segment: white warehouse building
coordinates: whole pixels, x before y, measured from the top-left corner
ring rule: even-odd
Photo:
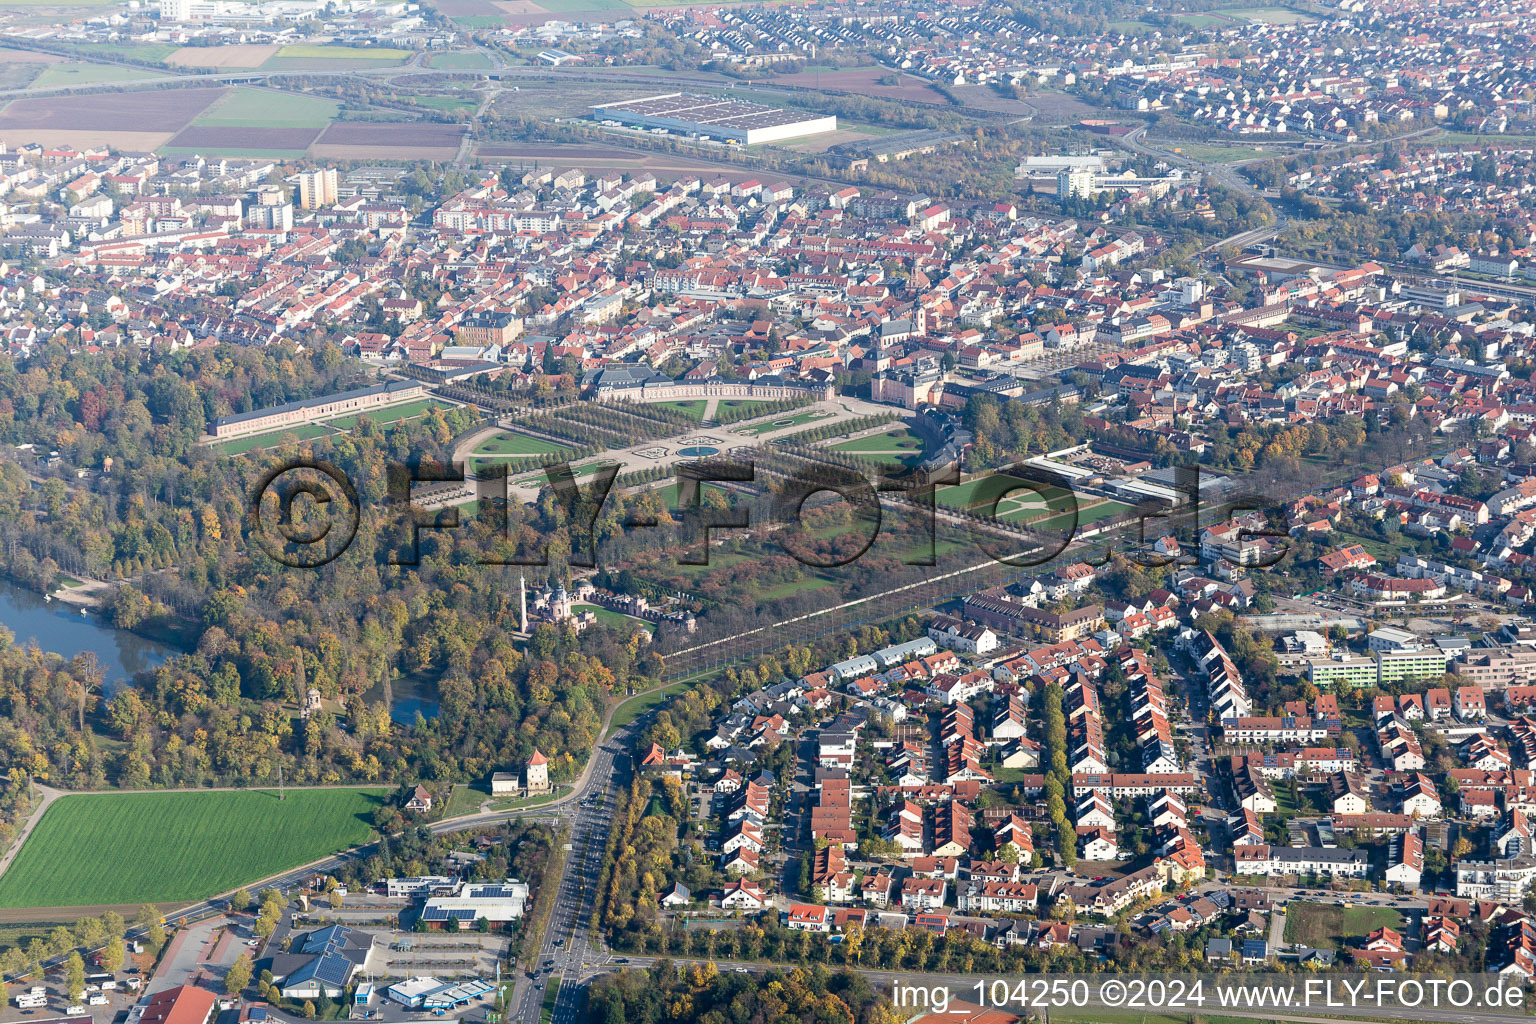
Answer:
[[[671,93],[593,107],[594,118],[601,121],[614,121],[633,127],[699,135],[749,145],[771,142],[837,130],[836,118],[738,100],[683,93]]]

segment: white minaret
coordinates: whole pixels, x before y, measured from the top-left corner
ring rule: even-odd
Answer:
[[[519,582],[520,588],[520,630],[525,636],[528,632],[528,627],[526,593],[525,581],[523,576],[520,572]]]

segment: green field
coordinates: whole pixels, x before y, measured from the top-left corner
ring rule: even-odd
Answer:
[[[936,493],[937,501],[944,506],[980,511],[989,507],[998,495],[998,513],[1001,518],[1006,512],[1019,508],[1048,509],[1060,512],[1070,507],[1072,496],[1070,492],[1046,484],[1047,495],[1041,496],[1027,482],[1002,473],[981,476],[959,485],[940,487]],[[1002,477],[1004,481],[1017,481],[1018,489],[1003,493],[1003,483],[991,483],[994,476]]]
[[[607,10],[630,10],[630,5],[620,0],[539,0],[538,7],[551,13],[573,13],[586,11]]]
[[[708,404],[707,400],[684,400],[658,403],[660,407],[684,413],[696,421],[701,421]]]
[[[1302,13],[1283,7],[1221,9],[1215,12],[1229,17],[1263,22],[1269,24],[1292,24],[1312,21],[1312,18]]]
[[[1365,936],[1377,928],[1385,926],[1401,932],[1404,927],[1403,916],[1391,907],[1339,906],[1314,903],[1292,903],[1287,906],[1284,940],[1289,943],[1301,943],[1318,948],[1340,948],[1346,940]]]
[[[368,419],[380,424],[391,424],[424,416],[433,408],[450,408],[435,400],[429,398],[394,406],[341,417],[328,421],[331,425],[343,430],[350,430],[359,417]]]
[[[233,439],[212,446],[219,454],[234,455],[276,446],[284,435],[293,434],[300,440],[306,440],[324,436],[333,432],[326,426],[315,422],[285,429]]]
[[[461,16],[453,16],[450,20],[455,24],[470,29],[498,28],[505,23],[505,19],[497,15],[463,15]]]
[[[528,435],[508,432],[503,432],[482,443],[473,454],[477,456],[502,456],[523,457],[547,454],[560,455],[569,455],[571,448]]]
[[[338,105],[334,100],[293,93],[247,87],[235,89],[200,114],[192,123],[197,126],[314,128],[318,132],[337,115]]]
[[[283,46],[274,57],[280,59],[328,59],[387,60],[402,61],[412,57],[412,51],[402,49],[298,44]]]
[[[448,112],[466,112],[474,110],[477,105],[475,101],[467,98],[454,96],[427,96],[419,95],[414,98],[414,102],[419,105]]]
[[[195,155],[233,159],[286,160],[297,160],[306,156],[307,150],[228,147],[188,147],[166,146],[155,151],[160,154],[175,155]]]
[[[1209,14],[1177,14],[1176,17],[1196,28],[1212,28],[1217,29],[1241,27],[1229,19]]]
[[[73,62],[48,65],[43,72],[32,84],[37,87],[58,87],[96,84],[108,82],[133,81],[164,77],[158,73],[148,70],[116,66]]]
[[[638,628],[654,633],[655,624],[648,621],[630,616],[601,606],[584,604],[572,604],[573,611],[591,611],[600,624],[632,634]]]
[[[1190,159],[1213,163],[1225,163],[1249,160],[1275,155],[1273,150],[1264,150],[1257,147],[1236,145],[1232,146],[1193,144],[1185,144],[1164,140],[1156,143],[1163,148],[1176,151],[1181,155]]]
[[[549,1024],[553,1021],[554,1011],[562,981],[558,976],[549,980],[540,1011],[540,1024]]]
[[[488,69],[493,66],[489,57],[481,53],[444,53],[434,55],[430,60],[430,65],[435,68],[446,69],[475,70]],[[492,15],[468,16],[473,19],[488,21],[488,25],[467,27],[491,27],[501,24],[502,18]],[[461,17],[451,19],[460,25],[466,20]]]
[[[790,414],[772,419],[757,421],[747,426],[735,428],[733,432],[740,434],[760,435],[771,432],[829,417],[832,414],[822,410],[809,410],[795,414]]]
[[[1080,528],[1088,525],[1132,510],[1134,506],[1112,500],[1106,500],[1092,505],[1081,503],[1078,508],[1076,525]],[[1063,530],[1072,526],[1072,519],[1068,512],[1029,524],[1033,529],[1048,530]],[[1037,508],[1028,512],[1000,513],[998,519],[1006,521],[1025,519],[1039,512]]]
[[[881,433],[830,444],[830,450],[849,454],[860,455],[873,461],[896,466],[913,464],[921,458],[924,446],[922,440],[906,428],[898,427]]]
[[[379,789],[289,789],[284,800],[267,791],[186,792],[70,795],[57,800],[45,814],[0,882],[0,907],[74,906],[198,900],[298,866],[366,841],[371,833],[370,818],[386,791]]]
[[[182,47],[178,44],[162,43],[134,43],[120,41],[112,43],[79,43],[71,46],[71,51],[87,56],[101,56],[113,60],[128,58],[137,60],[160,63]],[[6,6],[15,6],[14,2]]]
[[[761,591],[758,596],[763,600],[772,600],[834,585],[830,580],[817,576],[811,576],[778,584]]]
[[[689,683],[680,681],[669,685],[655,692],[640,695],[627,699],[616,708],[610,723],[610,730],[616,730],[628,725],[647,711],[668,700],[673,696],[688,688]]]

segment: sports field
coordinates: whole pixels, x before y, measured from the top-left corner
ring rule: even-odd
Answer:
[[[289,789],[284,800],[267,791],[176,792],[139,794],[86,794],[65,796],[51,806],[0,881],[0,908],[99,905],[199,900],[301,865],[366,841],[371,834],[370,817],[387,791],[382,789]]]

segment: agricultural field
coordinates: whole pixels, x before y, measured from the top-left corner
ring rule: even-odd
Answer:
[[[314,145],[314,156],[335,159],[451,159],[456,155],[464,131],[462,127],[450,124],[393,122],[336,122],[326,128]]]
[[[28,97],[11,101],[0,114],[0,140],[9,143],[36,142],[43,145],[106,145],[132,152],[149,152],[159,147],[223,94],[225,90],[215,87],[142,92]]]
[[[313,129],[317,131],[335,118],[338,108],[336,100],[262,88],[242,87],[231,90],[216,103],[210,106],[193,120],[194,125],[246,127],[285,127]]]
[[[431,56],[429,63],[432,68],[466,70],[480,70],[492,68],[493,64],[489,58],[483,53],[441,53]],[[491,18],[495,23],[499,23],[501,19],[487,15],[485,17]]]
[[[216,46],[188,46],[179,48],[165,58],[168,65],[184,67],[245,70],[257,68],[277,53],[279,46],[275,44],[231,44]]]
[[[35,87],[63,87],[146,80],[165,76],[149,70],[117,66],[77,62],[65,62],[48,66],[31,84]]]
[[[302,156],[320,133],[336,115],[339,106],[334,100],[262,88],[242,87],[231,90],[195,118],[190,126],[172,139],[165,149],[169,152],[196,152],[200,154],[236,157],[292,158]]]
[[[588,11],[615,10],[629,10],[631,6],[622,0],[536,0],[538,7],[550,13],[570,13]]]
[[[931,103],[944,103],[944,97],[922,78],[908,74],[901,74],[883,66],[819,71],[808,70],[774,77],[770,81],[789,85],[849,93],[896,101],[913,101]]]
[[[404,61],[412,55],[412,51],[394,48],[291,44],[282,47],[275,56],[282,58],[342,60],[385,60]]]
[[[412,57],[412,51],[397,48],[336,46],[303,44],[290,44],[283,47],[261,64],[261,70],[293,72],[346,70],[350,71],[399,66]]]
[[[61,798],[49,808],[0,882],[0,908],[102,905],[199,900],[365,842],[371,833],[370,818],[386,791],[381,789],[294,789],[281,802],[276,793],[264,791],[77,794]]]

